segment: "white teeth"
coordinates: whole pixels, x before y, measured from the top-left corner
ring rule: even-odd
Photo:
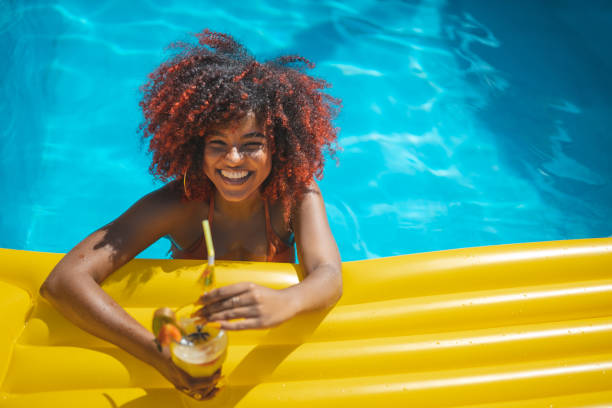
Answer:
[[[238,179],[246,177],[248,175],[248,171],[243,170],[241,171],[237,171],[221,170],[221,173],[224,177],[232,179]]]

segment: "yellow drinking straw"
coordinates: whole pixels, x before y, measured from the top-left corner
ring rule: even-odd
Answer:
[[[202,223],[208,255],[208,264],[210,267],[214,267],[215,258],[214,245],[213,247],[212,236],[209,221],[206,219],[202,221]]]
[[[213,283],[214,279],[214,274],[215,254],[212,240],[212,236],[210,226],[208,220],[203,220],[202,223],[206,245],[207,246],[208,260],[205,269],[199,279],[198,282],[203,284],[205,292],[209,290]],[[184,331],[184,326],[197,323],[197,322],[202,319],[197,317],[197,311],[190,314],[189,317],[182,317],[176,326]],[[176,314],[182,309],[194,305],[193,301],[178,307],[173,311],[170,310],[172,320],[176,321]],[[205,322],[205,327],[220,329],[221,325],[217,322]],[[160,325],[161,323],[154,321],[154,324]]]
[[[213,280],[215,260],[215,255],[210,226],[209,222],[206,218],[202,223],[207,250],[207,255],[208,261],[207,266],[203,274],[204,282],[204,286],[209,286],[213,284]]]

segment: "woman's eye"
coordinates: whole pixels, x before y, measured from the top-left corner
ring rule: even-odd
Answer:
[[[214,146],[225,146],[225,143],[223,141],[217,140],[212,140],[214,141],[209,141],[208,144]]]
[[[263,144],[255,142],[250,142],[252,143],[247,143],[243,146],[248,150],[258,150],[262,148],[263,146]]]

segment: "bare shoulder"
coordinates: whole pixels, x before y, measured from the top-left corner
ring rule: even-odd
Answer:
[[[317,183],[314,181],[308,185],[298,201],[290,211],[291,215],[291,222],[286,222],[283,217],[284,209],[280,200],[271,205],[271,220],[273,228],[281,238],[287,242],[295,232],[295,228],[302,222],[312,217],[317,218],[326,218],[324,207],[324,203],[321,191]]]
[[[313,180],[306,188],[300,200],[296,204],[292,212],[292,218],[296,220],[303,216],[305,212],[317,211],[321,209],[322,206],[324,210],[324,202],[322,194],[320,189],[317,183]]]
[[[150,205],[166,211],[172,211],[186,205],[188,202],[183,199],[183,195],[177,181],[172,181],[149,193],[141,199],[149,205]]]
[[[141,198],[128,209],[119,217],[110,224],[125,223],[130,223],[142,221],[145,222],[152,222],[170,217],[172,219],[178,216],[188,204],[182,201],[180,191],[176,187],[175,182],[171,182],[147,194]]]
[[[330,264],[339,265],[340,257],[336,243],[330,228],[321,191],[317,183],[313,181],[308,187],[301,200],[296,205],[292,219],[296,238],[298,256],[301,264],[302,262],[308,271],[317,265],[324,264]]]
[[[122,247],[129,256],[135,251],[140,251],[163,236],[173,235],[185,228],[194,212],[199,210],[202,202],[185,200],[177,182],[171,182],[149,193],[141,198],[116,219],[101,229],[107,238],[114,238],[109,241],[114,250],[119,252]]]

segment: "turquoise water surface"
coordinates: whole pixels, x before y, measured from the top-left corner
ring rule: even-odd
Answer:
[[[207,28],[231,33],[261,59],[298,52],[318,64],[313,73],[333,83],[332,94],[342,99],[339,166],[330,160],[321,184],[331,225],[344,260],[351,260],[478,245],[607,236],[612,234],[612,166],[609,159],[612,149],[612,55],[607,40],[612,37],[612,3],[604,1],[515,1],[493,2],[458,0],[386,1],[254,1],[250,2],[172,1],[0,1],[0,117],[2,124],[0,178],[0,247],[65,252],[86,235],[116,217],[140,197],[158,186],[147,172],[149,158],[136,130],[141,119],[138,107],[139,89],[149,72],[165,58],[164,46]],[[140,256],[165,258],[169,243],[163,239]]]

